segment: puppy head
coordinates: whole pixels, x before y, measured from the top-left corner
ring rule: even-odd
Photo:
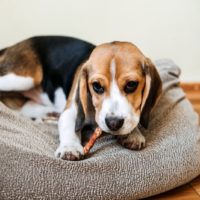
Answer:
[[[79,94],[82,107],[86,121],[91,121],[92,117],[93,117],[100,128],[104,131],[116,135],[122,135],[129,134],[139,123],[147,129],[150,113],[161,91],[161,81],[156,69],[149,59],[145,57],[137,47],[130,43],[124,42],[114,42],[101,45],[95,48],[87,62],[83,65],[79,83]],[[95,114],[94,117],[91,113]]]

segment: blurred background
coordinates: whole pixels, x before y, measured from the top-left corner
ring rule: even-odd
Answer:
[[[200,0],[108,0],[0,0],[0,48],[6,47],[26,38],[37,35],[63,35],[76,37],[98,44],[115,40],[121,40],[130,41],[137,45],[142,50],[144,54],[154,60],[161,58],[171,58],[182,68],[182,80],[191,82],[200,81]]]

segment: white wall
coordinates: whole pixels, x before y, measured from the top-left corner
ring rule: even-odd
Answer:
[[[183,69],[182,79],[188,81],[200,81],[200,0],[0,0],[0,48],[14,43],[25,38],[35,35],[55,34],[62,35],[68,35],[82,38],[98,44],[99,43],[115,40],[124,40],[131,41],[141,48],[144,53],[153,59],[162,58],[172,58]]]

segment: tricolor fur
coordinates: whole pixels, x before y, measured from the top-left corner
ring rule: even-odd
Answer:
[[[145,138],[137,127],[140,125],[147,128],[151,111],[155,105],[161,92],[162,85],[161,80],[157,71],[150,59],[146,58],[137,47],[130,43],[124,42],[116,42],[100,45],[95,48],[87,61],[83,65],[77,75],[77,81],[74,81],[74,88],[71,94],[72,98],[68,99],[68,104],[59,121],[59,130],[61,142],[56,152],[56,156],[63,159],[72,160],[80,159],[83,155],[83,148],[81,144],[81,137],[83,136],[80,131],[85,130],[89,133],[88,129],[94,130],[97,125],[104,131],[117,136],[119,143],[130,149],[138,150],[145,146]],[[67,141],[67,133],[71,139]]]
[[[35,118],[42,117],[49,113],[54,112],[62,113],[60,117],[58,125],[60,140],[60,144],[55,154],[59,158],[70,160],[79,160],[83,155],[83,146],[84,140],[88,138],[95,128],[98,126],[104,131],[117,136],[119,143],[130,149],[142,149],[145,145],[145,138],[137,127],[140,125],[147,128],[151,112],[156,103],[161,92],[162,84],[158,72],[150,59],[146,58],[138,48],[131,43],[125,42],[115,42],[103,44],[96,47],[89,43],[74,38],[58,37],[36,37],[24,41],[6,49],[0,52],[0,97],[4,103],[11,107],[19,109],[22,114]],[[9,100],[9,95],[13,97]]]
[[[74,75],[78,68],[89,56],[95,46],[87,42],[77,39],[69,37],[53,36],[38,36],[23,41],[0,51],[0,100],[1,100],[10,107],[13,108],[30,117],[44,117],[49,112],[61,112],[65,106],[66,100],[69,95],[74,77]],[[22,103],[24,107],[21,106]],[[20,92],[21,98],[19,95]]]

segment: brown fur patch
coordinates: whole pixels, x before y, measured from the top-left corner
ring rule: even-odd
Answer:
[[[15,75],[32,77],[36,86],[37,86],[41,83],[43,76],[41,64],[40,64],[37,56],[33,50],[31,45],[31,41],[30,40],[26,40],[26,41],[21,42],[10,47],[6,49],[0,58],[0,76],[2,76],[8,73],[13,73],[17,74]]]
[[[90,90],[92,94],[93,102],[97,112],[99,112],[104,99],[110,95],[110,85],[112,80],[111,73],[111,62],[113,58],[115,60],[116,68],[116,72],[115,79],[120,90],[122,95],[126,96],[127,100],[129,101],[133,108],[134,114],[140,115],[141,110],[142,94],[145,84],[145,77],[143,73],[142,67],[145,57],[138,48],[134,45],[130,43],[126,42],[115,42],[111,43],[105,44],[99,46],[94,50],[89,59],[87,63],[88,64],[89,78],[89,84]],[[138,81],[139,84],[135,92],[127,95],[124,91],[124,87],[128,81]],[[103,95],[99,95],[94,92],[92,88],[92,83],[96,81],[98,82],[106,89]]]
[[[12,109],[16,110],[20,108],[27,102],[27,98],[25,97],[21,94],[17,92],[0,92],[0,101],[6,105],[8,107]]]
[[[158,101],[159,97],[161,96],[162,90],[162,82],[160,77],[154,65],[149,58],[146,58],[145,62],[144,63],[144,70],[146,75],[146,79],[142,103],[142,112],[140,120],[140,124],[147,129],[150,116],[150,114],[152,110],[155,106]]]
[[[79,83],[81,69],[82,65],[80,65],[76,71],[75,75],[74,76],[72,85],[68,98],[67,97],[66,107],[65,109],[69,107],[71,105],[73,97],[75,97],[76,90],[78,86],[78,81]]]

